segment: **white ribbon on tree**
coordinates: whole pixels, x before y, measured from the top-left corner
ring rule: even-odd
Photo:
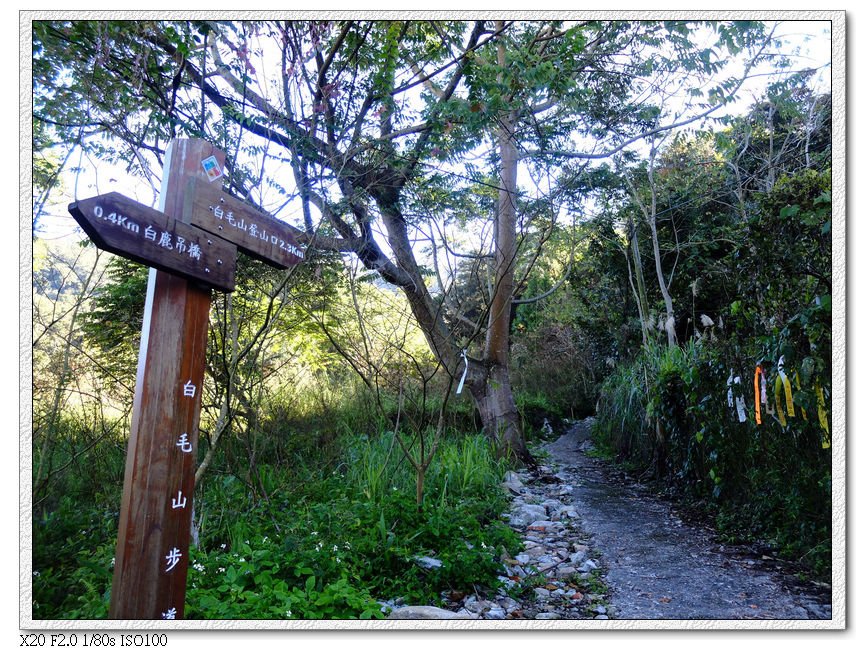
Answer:
[[[468,369],[467,350],[464,349],[462,352],[462,356],[465,363],[465,368],[457,388],[456,394],[460,394],[463,388],[464,382],[466,378]]]

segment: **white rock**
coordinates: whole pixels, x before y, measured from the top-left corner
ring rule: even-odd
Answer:
[[[473,613],[479,613],[483,611],[487,605],[484,601],[474,601],[470,603],[468,601],[464,604],[464,608]]]
[[[510,566],[506,568],[507,575],[510,577],[516,576],[522,578],[526,576],[526,570],[521,566]]]
[[[515,495],[519,495],[523,489],[524,485],[519,476],[514,472],[510,471],[505,474],[505,479],[502,484],[503,488]]]
[[[525,504],[511,514],[509,521],[511,526],[526,526],[538,519],[546,516],[546,510],[542,506],[529,504]]]
[[[577,571],[576,567],[569,565],[565,565],[558,568],[557,573],[558,577],[563,578],[568,578],[576,573]]]
[[[425,569],[440,569],[443,565],[442,561],[435,558],[427,557],[416,557],[413,558],[418,565]]]
[[[504,480],[506,483],[510,483],[522,485],[522,481],[517,473],[513,471],[508,471],[505,475]]]
[[[396,620],[412,620],[416,619],[425,620],[456,619],[468,619],[477,618],[470,613],[464,611],[458,612],[454,612],[440,608],[431,606],[408,606],[392,610],[387,619]]]
[[[519,603],[515,600],[509,597],[503,597],[505,598],[498,599],[497,603],[499,607],[504,609],[509,612],[517,609],[520,607]]]

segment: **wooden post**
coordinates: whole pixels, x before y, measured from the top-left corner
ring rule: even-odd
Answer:
[[[184,607],[199,419],[210,308],[210,289],[167,272],[150,269],[122,499],[109,616],[115,619],[182,619]],[[202,162],[215,155],[218,170],[222,169],[225,154],[203,140],[173,140],[167,149],[159,209],[180,221],[185,193],[190,178],[210,179]],[[208,166],[212,178],[214,164]]]

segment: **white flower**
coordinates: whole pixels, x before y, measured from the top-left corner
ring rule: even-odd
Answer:
[[[335,544],[332,548],[332,550],[334,553],[338,552],[338,548]]]
[[[313,536],[317,536],[318,534],[318,532],[316,531],[312,531],[311,534]]]
[[[194,563],[193,566],[194,569],[200,572],[204,572],[205,570],[205,566],[200,563]]]
[[[341,563],[341,559],[338,557],[335,558],[336,563]]]
[[[289,608],[289,610],[286,610],[286,615],[287,617],[291,617],[292,616],[292,612]]]
[[[218,572],[223,573],[227,570],[223,567],[219,567],[218,570]]]
[[[224,543],[220,545],[220,548],[223,550],[225,550],[227,546]]]
[[[33,576],[36,577],[40,576],[40,572],[38,571],[33,571]]]

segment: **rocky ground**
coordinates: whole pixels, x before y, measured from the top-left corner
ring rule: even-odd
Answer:
[[[503,487],[513,496],[508,521],[524,540],[524,550],[515,557],[504,557],[500,589],[493,595],[443,593],[442,607],[415,607],[390,602],[392,619],[458,618],[495,620],[516,619],[690,619],[694,620],[795,619],[831,619],[829,586],[800,583],[784,572],[774,558],[717,543],[711,530],[682,520],[670,505],[639,484],[627,480],[606,463],[588,456],[590,420],[583,420],[545,447],[549,455],[549,464],[518,473],[509,473]]]

